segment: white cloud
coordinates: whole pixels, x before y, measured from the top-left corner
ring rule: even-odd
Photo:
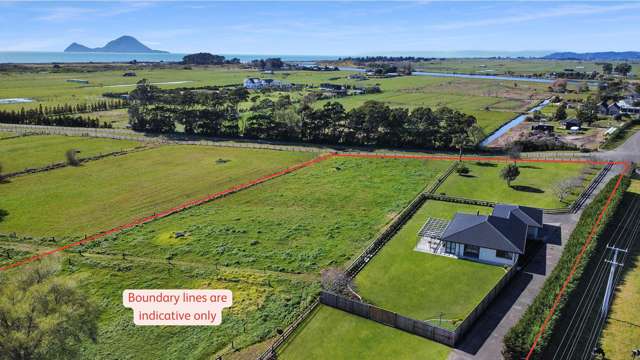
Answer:
[[[545,19],[572,16],[581,16],[640,9],[640,3],[634,3],[632,4],[608,5],[604,6],[582,5],[574,5],[562,6],[555,9],[541,9],[537,12],[528,14],[520,14],[504,17],[494,17],[480,20],[470,21],[458,21],[434,25],[430,27],[437,30],[451,30],[468,28],[473,27],[483,27],[495,25],[499,25],[519,23]]]

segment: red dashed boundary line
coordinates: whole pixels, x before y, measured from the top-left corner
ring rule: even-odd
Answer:
[[[186,209],[200,205],[226,196],[251,187],[281,176],[291,173],[295,171],[312,165],[330,158],[334,154],[326,154],[275,173],[258,178],[249,182],[237,185],[225,190],[197,199],[188,201],[182,204],[164,211],[148,216],[134,220],[130,222],[111,229],[100,232],[75,242],[11,263],[0,268],[0,272],[8,270],[43,258],[76,246],[82,245],[102,238],[109,235],[134,227],[138,225],[147,223],[157,219],[163,218]]]
[[[367,154],[333,153],[329,153],[278,172],[264,176],[249,182],[241,184],[220,192],[209,195],[203,198],[192,200],[159,213],[132,221],[109,230],[103,231],[73,243],[0,267],[0,272],[5,271],[29,263],[70,248],[91,242],[112,234],[158,219],[163,218],[186,209],[206,203],[229,195],[267,181],[326,160],[333,157],[392,159],[443,160],[455,161],[461,159],[457,156],[401,155]],[[521,159],[515,161],[519,163],[580,163],[602,165],[624,165],[624,170],[619,176],[616,184],[600,212],[579,254],[574,261],[572,268],[556,297],[553,305],[536,336],[525,360],[530,360],[541,336],[555,312],[566,289],[582,259],[584,253],[598,229],[602,219],[621,183],[625,172],[629,170],[630,166],[628,162],[595,161],[585,160],[535,159]],[[465,157],[461,157],[466,161],[514,161],[504,157]]]

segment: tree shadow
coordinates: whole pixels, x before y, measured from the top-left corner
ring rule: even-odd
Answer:
[[[532,193],[544,193],[544,191],[538,188],[533,187],[524,185],[513,185],[512,188],[517,191],[527,192]]]
[[[474,178],[477,176],[470,174],[459,174],[459,176],[469,178]]]
[[[518,167],[528,169],[540,169],[542,168],[537,166],[531,165],[521,165]]]
[[[9,215],[9,212],[3,209],[0,209],[0,222],[2,222],[5,218],[5,217]]]
[[[483,167],[497,167],[498,165],[496,163],[488,162],[476,162],[475,165]]]

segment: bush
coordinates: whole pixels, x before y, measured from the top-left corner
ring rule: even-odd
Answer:
[[[505,359],[512,360],[525,358],[533,342],[552,306],[558,293],[571,270],[574,261],[577,257],[592,228],[594,222],[616,184],[618,178],[614,177],[584,210],[573,232],[569,238],[559,262],[545,282],[541,291],[516,325],[510,329],[504,339],[503,355]],[[556,321],[559,317],[568,298],[579,281],[585,266],[604,229],[615,212],[625,190],[629,185],[630,181],[628,177],[625,177],[610,204],[597,231],[593,237],[583,256],[552,317],[540,338],[534,353],[534,358],[540,358],[546,346],[546,342],[554,327]]]
[[[65,156],[66,154],[67,164],[71,166],[79,166],[80,164],[80,160],[76,157],[79,152],[79,151],[75,149],[71,149],[66,151]]]
[[[470,169],[465,165],[461,165],[457,167],[455,171],[460,175],[470,174]]]

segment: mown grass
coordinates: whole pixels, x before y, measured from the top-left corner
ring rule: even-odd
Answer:
[[[562,180],[580,176],[582,171],[587,165],[579,163],[529,163],[523,162],[519,164],[520,176],[509,186],[500,176],[500,172],[507,164],[503,162],[464,162],[471,171],[467,176],[461,176],[454,174],[438,189],[438,193],[474,199],[545,208],[555,208],[564,207],[577,196],[577,191],[563,203],[553,193],[553,185]],[[591,179],[596,171],[594,170],[586,175],[585,183]]]
[[[419,193],[430,182],[450,164],[445,161],[422,161],[414,160],[333,158],[206,205],[191,209],[162,220],[133,229],[121,235],[90,244],[86,247],[97,252],[116,252],[126,251],[137,256],[163,259],[170,254],[177,260],[198,261],[203,260],[224,266],[246,267],[291,272],[317,271],[328,266],[341,265],[351,259],[372,240],[376,233]],[[185,232],[187,236],[175,238],[175,232]]]
[[[440,344],[336,309],[327,306],[321,305],[305,322],[294,337],[281,349],[278,358],[286,360],[309,359],[371,359],[375,358],[386,359],[446,359],[449,348]]]
[[[418,232],[428,217],[450,220],[458,212],[487,214],[491,212],[490,208],[428,200],[393,238],[382,249],[355,279],[356,290],[364,301],[397,313],[419,320],[429,320],[443,327],[455,328],[473,309],[495,285],[505,272],[502,267],[423,253],[414,250],[418,240]],[[439,324],[440,314],[445,322]]]
[[[640,244],[636,243],[632,247],[627,265],[626,274],[620,284],[617,288],[607,322],[604,329],[600,340],[603,348],[608,358],[615,359],[621,359],[628,358],[631,350],[639,348],[640,330],[640,314],[638,311],[638,299],[640,299]],[[627,196],[640,196],[640,180],[632,180],[627,192]]]
[[[97,138],[83,137],[53,136],[37,135],[39,136],[28,136],[4,140],[0,142],[0,162],[3,166],[3,171],[8,173],[20,171],[29,168],[37,168],[60,162],[66,162],[66,157],[65,153],[69,150],[74,149],[79,151],[77,156],[79,159],[86,158],[102,154],[134,148],[142,144],[136,142]]]
[[[93,233],[120,225],[140,217],[165,210],[189,200],[220,191],[274,172],[312,158],[318,154],[215,147],[180,146],[164,146],[162,147],[86,163],[78,167],[69,167],[12,179],[7,183],[0,184],[1,208],[8,213],[0,223],[0,233],[16,232],[20,235],[45,236],[75,236]],[[225,159],[225,163],[219,163],[217,159]]]

